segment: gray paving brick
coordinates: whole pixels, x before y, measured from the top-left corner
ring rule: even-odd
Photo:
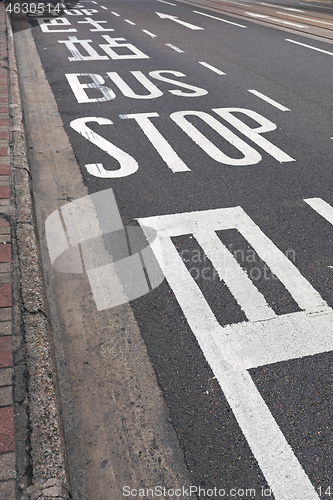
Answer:
[[[12,376],[13,372],[12,368],[1,368],[0,371],[0,387],[13,385],[12,384]]]
[[[16,475],[15,466],[15,454],[13,451],[12,453],[8,453],[0,454],[0,481],[7,481],[13,479],[15,479]],[[1,491],[1,486],[0,488],[0,493]]]
[[[11,335],[12,333],[12,328],[11,321],[0,321],[0,336],[5,335]]]
[[[3,387],[0,387],[0,407],[7,406],[9,406],[13,404],[13,397],[12,386],[7,386]]]
[[[0,500],[15,500],[15,480],[10,480],[8,481],[0,481]]]

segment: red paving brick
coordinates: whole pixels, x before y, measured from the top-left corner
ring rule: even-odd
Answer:
[[[0,147],[0,156],[8,156],[9,151],[8,150],[8,146],[6,147]]]
[[[10,336],[0,336],[0,368],[4,368],[11,367],[13,366],[12,349],[12,337]]]
[[[0,244],[0,263],[9,262],[11,262],[11,244]]]
[[[0,218],[0,227],[9,227],[9,223],[6,219]]]
[[[12,287],[11,283],[2,283],[4,284],[0,284],[0,308],[7,307],[11,307],[12,305]]]
[[[9,140],[9,132],[0,132],[0,139],[3,140]],[[0,109],[2,109],[1,107]]]
[[[0,199],[6,199],[10,198],[10,188],[5,186],[1,186],[3,187],[0,187]]]
[[[0,165],[0,175],[9,175],[10,171],[10,169],[9,165],[5,166],[7,165]],[[1,140],[1,135],[0,138]]]
[[[15,451],[14,423],[13,406],[7,407],[0,407],[0,453],[3,453]]]

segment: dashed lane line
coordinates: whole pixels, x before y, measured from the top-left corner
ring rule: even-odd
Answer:
[[[172,6],[176,6],[176,4],[163,0],[156,0],[162,3],[167,4]]]
[[[205,67],[218,74],[219,75],[225,75],[225,73],[211,65],[205,62],[202,61],[198,63]]]
[[[166,43],[168,44],[164,44],[167,46],[171,48],[177,52],[182,53],[184,53],[184,51],[176,46]]]
[[[236,23],[223,19],[219,17],[213,16],[202,12],[196,11],[192,11],[195,13],[207,17],[218,20],[219,21],[229,24],[242,28],[246,28],[248,27],[237,23]]]
[[[249,15],[253,17],[253,18],[266,20],[271,21],[298,28],[306,28],[306,26],[295,23],[289,22],[278,18],[274,18],[266,15],[248,12],[245,12],[246,15]]]
[[[156,35],[151,32],[147,30],[141,30],[148,35],[153,38],[157,37],[157,35]]]
[[[292,14],[290,14],[283,12],[275,12],[278,14],[282,14],[288,16],[294,17],[295,18],[309,21],[322,24],[331,25],[332,27],[333,23],[331,22],[321,21],[316,19],[300,16]]]
[[[252,89],[247,91],[249,92],[265,101],[278,109],[279,109],[282,111],[290,111],[290,109],[281,104],[262,93],[256,90],[255,90]]]
[[[288,42],[296,44],[313,50],[323,53],[328,55],[333,56],[333,52],[331,52],[311,46],[311,45],[304,44],[300,42],[294,40],[288,39],[284,39]]]

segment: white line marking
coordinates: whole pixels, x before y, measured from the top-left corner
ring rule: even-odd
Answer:
[[[263,94],[256,90],[247,90],[251,93],[267,102],[282,111],[290,111],[290,109],[282,105],[276,101]]]
[[[172,172],[179,172],[190,171],[189,167],[182,160],[155,126],[149,118],[160,116],[156,113],[145,113],[147,114],[119,115],[120,119],[135,119],[143,132],[160,155]]]
[[[176,4],[169,2],[168,2],[164,0],[156,0],[162,3],[167,4],[172,6],[176,6]]]
[[[142,30],[142,31],[153,38],[157,37],[158,36],[154,34],[147,30]]]
[[[112,11],[111,14],[113,14],[115,16],[120,17],[120,14],[117,13]]]
[[[303,311],[301,312],[292,313],[292,318],[287,315],[278,316],[274,319],[263,323],[240,323],[226,326],[225,331],[232,343],[235,355],[240,359],[245,369],[249,369],[257,367],[312,355],[333,351],[333,337],[331,333],[333,326],[333,312],[313,315]]]
[[[246,26],[229,21],[218,17],[214,16],[201,12],[197,11],[193,11],[193,12],[210,18],[215,19],[222,22],[237,26],[237,27],[246,28],[248,27]]]
[[[107,10],[107,7],[103,6],[101,6],[102,9]]]
[[[333,56],[333,53],[325,50],[321,49],[305,44],[289,39],[284,39],[287,41],[291,43],[293,43],[310,49],[323,53]]]
[[[285,21],[281,19],[271,17],[266,15],[253,13],[249,12],[245,12],[245,14],[249,15],[255,18],[262,19],[267,19],[267,20],[276,22],[284,24],[290,26],[300,28],[305,28],[305,26],[298,24]]]
[[[277,12],[277,14],[281,14],[293,17],[299,19],[301,19],[311,21],[317,23],[319,23],[333,26],[333,23],[322,21],[316,20],[318,19],[309,18],[301,16],[285,13],[281,12]]]
[[[283,7],[276,4],[271,4],[267,3],[259,2],[261,6],[262,5],[267,6],[275,8],[279,8],[284,10],[300,12],[304,12],[303,10],[291,8]]]
[[[292,8],[282,7],[280,6],[278,7],[284,10],[297,12],[304,13],[305,11],[300,9]]]
[[[300,5],[306,5],[308,7],[314,7],[323,9],[332,10],[332,7],[327,7],[316,5],[310,5],[309,3],[305,3],[299,2]]]
[[[194,236],[205,253],[212,263],[218,274],[221,280],[223,280],[238,303],[246,314],[248,320],[252,322],[268,320],[276,317],[275,313],[268,305],[265,299],[249,278],[245,270],[243,270],[234,257],[221,242],[216,232],[203,229],[193,234]]]
[[[124,21],[131,25],[135,25],[137,24],[131,21],[132,20],[124,19],[124,20]]]
[[[96,0],[91,0],[91,3],[93,3],[97,5],[98,5],[98,2],[94,1]]]
[[[207,361],[211,367],[262,471],[277,500],[320,499],[248,373],[247,368],[260,365],[270,359],[290,359],[290,354],[308,355],[307,351],[302,350],[303,330],[306,330],[306,343],[312,352],[312,340],[319,324],[321,341],[317,347],[327,350],[325,341],[333,325],[333,312],[297,269],[248,216],[240,207],[229,208],[138,219],[142,228],[154,228],[159,236],[151,246]],[[265,260],[296,300],[306,311],[280,316],[267,321],[248,322],[224,327],[220,326],[195,281],[189,272],[172,242],[171,237],[191,233],[204,247],[204,252],[214,258],[214,264],[227,272],[216,253],[216,244],[219,251],[224,246],[215,231],[236,228],[257,252],[265,255]],[[255,304],[243,303],[247,314],[255,313]],[[239,289],[234,285],[234,291],[239,299]],[[273,346],[276,339],[281,352]],[[267,348],[271,346],[274,352],[273,357]],[[332,346],[332,335],[328,347]],[[253,340],[255,347],[250,345]]]
[[[184,51],[177,47],[171,44],[164,44],[167,46],[171,48],[177,52],[182,53],[184,53]]]
[[[195,30],[204,30],[204,28],[197,26],[181,20],[176,16],[173,16],[171,15],[158,12],[154,12],[162,19],[168,19],[173,21],[190,29]]]
[[[248,8],[254,8],[254,7],[248,4],[237,2],[229,0],[227,0],[227,4],[234,4],[242,6]]]
[[[329,204],[320,198],[311,198],[309,199],[304,199],[305,202],[309,205],[319,214],[324,218],[331,224],[333,225],[333,207]]]
[[[213,66],[205,62],[200,62],[198,63],[205,67],[206,67],[212,71],[220,75],[224,75],[226,74]]]

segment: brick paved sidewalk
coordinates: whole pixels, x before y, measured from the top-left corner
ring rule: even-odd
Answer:
[[[9,146],[9,110],[8,103],[9,93],[8,84],[9,80],[6,27],[5,4],[1,1],[0,6],[0,500],[11,500],[15,498],[15,446],[13,400],[13,388],[12,384],[13,374],[12,339],[12,255],[10,218],[12,202],[10,192],[10,169]]]

